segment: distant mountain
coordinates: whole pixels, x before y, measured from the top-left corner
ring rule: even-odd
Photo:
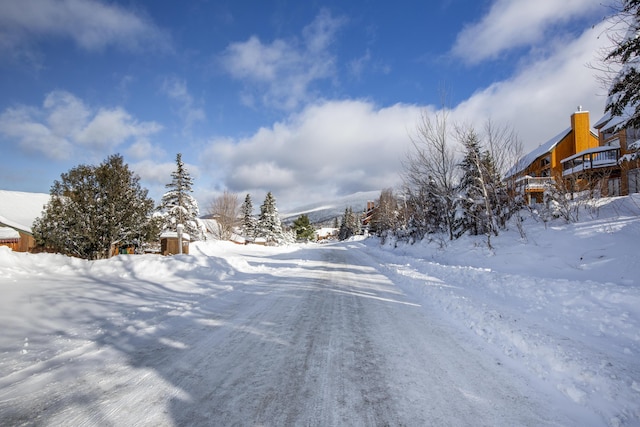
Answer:
[[[380,190],[375,191],[360,192],[334,199],[302,206],[294,209],[290,212],[280,213],[281,221],[286,224],[291,223],[301,215],[306,214],[309,218],[312,224],[332,223],[335,217],[341,218],[346,208],[351,207],[355,214],[363,212],[366,208],[368,201],[377,201],[380,195]]]

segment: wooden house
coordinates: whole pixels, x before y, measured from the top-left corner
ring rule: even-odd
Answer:
[[[580,106],[577,111],[571,115],[570,126],[523,157],[508,171],[505,178],[511,190],[523,194],[527,203],[542,202],[545,188],[555,180],[563,178],[564,165],[563,161],[577,154],[599,147],[597,130],[590,128],[589,111],[583,111]]]
[[[578,163],[567,164],[566,173],[590,175],[592,180],[599,183],[603,194],[609,196],[627,195],[640,192],[640,129],[633,128],[619,129],[623,119],[620,117],[613,117],[609,114],[605,114],[594,126],[598,130],[599,140],[599,146],[597,150],[577,154]]]
[[[0,190],[0,231],[0,236],[5,236],[4,238],[0,237],[0,245],[11,247],[14,251],[25,252],[32,251],[36,245],[31,228],[36,218],[42,215],[45,206],[48,202],[50,197],[48,194],[23,192]]]
[[[18,252],[21,237],[19,233],[15,229],[8,227],[0,227],[0,246],[7,246],[13,250]]]
[[[374,201],[367,201],[367,205],[366,208],[363,213],[362,218],[362,227],[368,227],[370,224],[373,218],[376,209]]]

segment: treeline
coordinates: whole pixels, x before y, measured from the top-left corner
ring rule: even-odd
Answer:
[[[391,237],[411,241],[419,241],[426,238],[446,240],[453,240],[467,233],[486,236],[487,245],[491,248],[491,238],[504,229],[510,216],[522,207],[522,200],[509,193],[503,179],[508,169],[515,165],[522,154],[522,145],[514,131],[487,120],[481,132],[471,126],[450,123],[447,109],[431,114],[423,113],[411,138],[412,147],[403,164],[403,187],[399,190],[386,189],[382,191],[371,220],[371,231],[384,239]]]

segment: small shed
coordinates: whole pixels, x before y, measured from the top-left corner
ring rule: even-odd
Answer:
[[[0,227],[0,246],[9,246],[12,250],[17,251],[19,250],[21,237],[19,232],[12,228],[8,227]]]
[[[3,233],[10,233],[13,237],[9,236],[5,238],[3,245],[10,246],[13,250],[21,252],[30,252],[35,248],[36,244],[31,227],[37,217],[41,217],[46,204],[51,200],[49,194],[20,192],[14,191],[0,190],[0,228],[6,228],[14,230],[12,231],[5,230]],[[15,241],[15,232],[19,235],[17,243]]]
[[[178,233],[174,231],[165,231],[160,235],[161,251],[161,255],[172,255],[180,253],[179,249],[178,238]],[[189,254],[189,250],[190,238],[189,234],[182,233],[182,254]]]

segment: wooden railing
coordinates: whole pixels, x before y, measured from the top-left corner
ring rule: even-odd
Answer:
[[[587,150],[570,157],[562,160],[563,170],[563,176],[567,176],[589,170],[612,167],[616,166],[620,155],[620,148],[616,147],[598,147],[598,148]]]
[[[537,177],[525,176],[519,178],[515,180],[515,187],[516,191],[523,193],[533,191],[543,191],[547,187],[554,184],[554,179],[550,177]]]

